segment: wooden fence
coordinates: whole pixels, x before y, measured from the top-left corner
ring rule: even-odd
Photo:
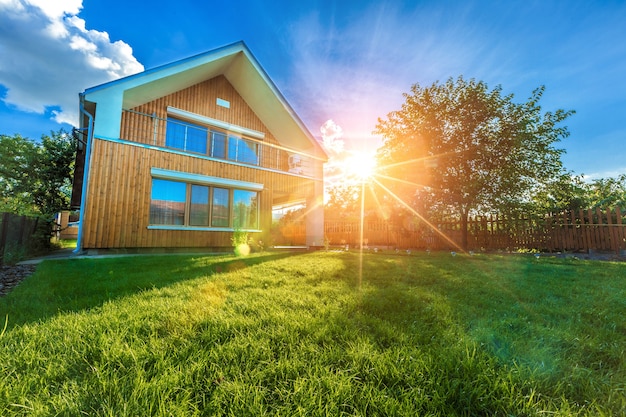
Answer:
[[[9,213],[0,213],[0,266],[4,263],[5,257],[9,252],[22,250],[26,252],[26,247],[30,245],[31,240],[37,229],[39,221],[38,218],[17,215]]]
[[[626,222],[620,209],[616,208],[572,211],[548,215],[541,219],[527,217],[509,218],[498,216],[479,216],[468,220],[468,249],[473,250],[502,250],[533,249],[550,252],[565,251],[581,252],[596,251],[612,251],[618,253],[626,251]],[[452,220],[433,222],[430,226],[424,222],[406,218],[403,222],[379,221],[364,221],[363,246],[408,249],[420,249],[443,250],[459,248],[461,244],[461,229],[459,220]],[[360,221],[340,221],[326,220],[325,225],[325,236],[331,245],[349,245],[353,247],[360,247]],[[286,230],[294,236],[304,235],[304,224],[292,224]]]

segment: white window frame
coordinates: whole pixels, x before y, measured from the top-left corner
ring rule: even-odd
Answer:
[[[191,122],[215,127],[226,130],[226,131],[236,133],[259,140],[263,140],[265,137],[265,133],[225,122],[205,116],[168,106],[167,109],[167,113],[177,118],[187,119]]]
[[[238,189],[243,190],[254,191],[260,193],[264,188],[263,184],[203,175],[163,169],[152,167],[150,172],[152,178],[176,181],[188,184],[193,184],[204,185],[221,188],[226,188],[231,190],[230,194],[231,202],[230,210],[232,211],[232,190]],[[175,225],[157,225],[149,224],[147,228],[150,230],[181,230],[204,231],[224,231],[228,232],[236,230],[232,227],[219,227],[205,226]],[[258,228],[256,229],[239,229],[248,232],[263,232]],[[260,220],[260,213],[257,213],[257,227],[259,226]],[[187,218],[188,214],[186,209],[185,217]],[[256,210],[260,210],[260,205]]]

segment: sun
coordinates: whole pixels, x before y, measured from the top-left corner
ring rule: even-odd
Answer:
[[[344,161],[344,170],[348,177],[356,179],[358,181],[366,181],[374,175],[377,164],[374,153],[368,152],[352,152]]]

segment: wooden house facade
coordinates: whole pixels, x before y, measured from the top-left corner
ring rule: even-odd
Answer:
[[[244,44],[240,42],[86,90],[80,96],[81,126],[82,139],[79,143],[73,201],[81,213],[77,250],[147,248],[229,248],[234,231],[244,231],[257,240],[268,239],[273,208],[293,204],[306,204],[306,235],[302,245],[319,246],[323,245],[323,165],[327,158],[325,152],[295,113]]]

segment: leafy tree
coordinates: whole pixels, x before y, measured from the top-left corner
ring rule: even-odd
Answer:
[[[537,88],[526,103],[515,103],[512,95],[503,96],[500,85],[491,91],[484,82],[459,78],[441,84],[435,83],[427,87],[416,84],[412,86],[410,93],[404,94],[405,101],[400,110],[389,113],[386,120],[379,119],[375,132],[384,136],[384,142],[378,153],[379,166],[386,166],[387,186],[406,201],[410,203],[416,200],[427,201],[440,213],[453,213],[461,219],[462,247],[467,248],[467,223],[470,213],[515,212],[531,203],[532,190],[538,185],[564,173],[560,157],[563,151],[553,145],[569,135],[567,128],[558,126],[574,112],[561,110],[543,113],[539,103],[545,87]]]
[[[549,213],[557,213],[566,210],[574,210],[585,209],[589,207],[591,203],[589,184],[585,182],[582,176],[574,176],[569,173],[565,173],[560,174],[542,184],[539,184],[536,188],[533,195],[533,210],[536,215],[543,216]]]
[[[0,135],[0,211],[9,212],[20,214],[33,214],[36,210],[31,197],[32,183],[33,177],[30,172],[37,159],[37,155],[38,151],[37,146],[34,142],[19,135],[10,136],[4,135]]]
[[[61,129],[48,135],[43,135],[40,141],[36,142],[18,135],[10,136],[0,134],[0,209],[19,214],[38,214],[48,217],[63,209],[68,208],[71,191],[71,185],[75,152],[75,146],[71,136]]]
[[[565,210],[574,210],[594,208],[609,208],[619,206],[622,212],[626,211],[626,174],[622,174],[616,177],[602,178],[593,180],[586,183],[581,176],[573,176],[569,174],[564,174],[537,188],[533,198],[538,213],[543,214],[551,212],[559,212]]]
[[[613,178],[604,178],[593,180],[589,185],[589,195],[590,205],[592,208],[599,207],[605,208],[619,206],[621,211],[626,211],[626,174],[622,174]]]
[[[72,180],[76,148],[71,136],[62,130],[58,132],[51,132],[51,136],[43,135],[41,141],[41,146],[39,147],[38,160],[35,166],[35,180],[33,186],[33,199],[36,207],[38,207],[41,213],[46,215],[53,214],[68,208],[71,195]]]
[[[335,184],[327,188],[328,200],[325,204],[324,208],[325,212],[325,219],[332,220],[359,221],[361,217],[361,198],[365,198],[363,205],[365,219],[370,220],[385,219],[389,220],[391,211],[389,208],[389,200],[375,192],[374,187],[369,181],[365,184],[343,183]]]
[[[325,218],[350,217],[358,216],[360,210],[361,186],[352,184],[335,184],[327,189],[328,196],[328,200],[325,205]]]

